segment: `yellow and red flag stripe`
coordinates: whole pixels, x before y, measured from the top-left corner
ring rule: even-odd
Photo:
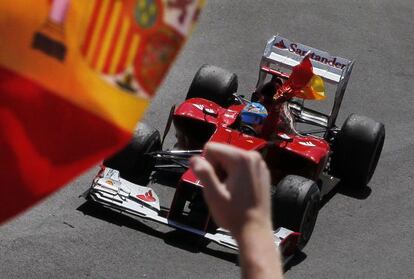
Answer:
[[[187,1],[181,6],[171,5],[175,0],[16,0],[0,2],[0,91],[0,175],[2,182],[0,186],[0,223],[16,214],[52,192],[86,169],[123,146],[128,141],[137,122],[143,113],[155,91],[189,32],[190,27],[177,28],[182,21],[182,17],[171,18],[173,9],[182,8],[189,20],[185,21],[188,26],[192,25],[202,5],[202,0]],[[152,48],[159,41],[166,45],[161,50]]]
[[[288,87],[292,89],[292,93],[295,97],[312,100],[322,100],[326,98],[325,93],[325,88],[323,80],[320,76],[313,74],[313,67],[310,59],[310,55],[306,55],[303,59],[300,64],[299,64],[293,68],[288,80],[285,82],[284,87]]]

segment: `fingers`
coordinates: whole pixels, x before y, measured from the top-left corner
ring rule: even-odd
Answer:
[[[231,231],[236,234],[241,231],[246,224],[257,223],[264,224],[270,221],[270,197],[269,193],[270,183],[270,177],[268,169],[260,154],[255,151],[247,151],[227,145],[216,143],[207,143],[204,155],[206,159],[199,157],[193,157],[190,161],[192,169],[204,186],[203,191],[205,200],[210,210],[211,214],[218,225]],[[226,172],[226,178],[220,181],[220,172]]]
[[[228,191],[230,194],[235,190],[234,187],[243,188],[247,187],[246,194],[252,190],[250,189],[255,185],[260,184],[258,181],[262,179],[261,175],[262,171],[261,167],[264,163],[261,156],[258,152],[244,150],[225,144],[216,143],[208,143],[205,148],[205,157],[213,167],[219,180],[225,183]],[[221,175],[224,171],[226,179],[223,180]],[[247,185],[252,185],[251,187]]]
[[[194,172],[201,181],[204,187],[203,189],[205,197],[208,203],[211,201],[216,202],[221,202],[229,198],[229,194],[225,188],[225,187],[219,180],[213,168],[210,163],[200,157],[197,156],[190,159],[191,167]]]
[[[230,170],[237,165],[243,155],[245,158],[245,151],[242,151],[238,148],[225,144],[212,142],[206,144],[205,148],[205,152],[204,156],[210,163],[214,168],[223,170],[226,172]]]

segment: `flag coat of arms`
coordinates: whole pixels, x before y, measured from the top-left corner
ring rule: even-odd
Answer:
[[[89,167],[117,150],[127,143],[135,126],[177,54],[189,35],[203,5],[203,0],[14,0],[0,2],[0,174],[2,181],[0,187],[0,223],[16,214],[52,192]]]

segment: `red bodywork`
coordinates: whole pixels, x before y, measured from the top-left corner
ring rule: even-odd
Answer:
[[[188,149],[195,148],[202,148],[207,141],[226,143],[247,150],[256,150],[262,154],[270,170],[272,178],[272,183],[276,185],[283,177],[289,174],[297,174],[318,181],[321,173],[325,166],[330,150],[329,144],[324,140],[316,137],[295,135],[285,135],[292,139],[288,141],[278,140],[272,142],[256,137],[244,134],[237,129],[237,124],[240,120],[239,116],[245,105],[233,105],[228,108],[224,108],[213,102],[200,98],[193,98],[186,101],[177,107],[173,115],[173,120],[178,134],[182,134],[188,138],[189,145]],[[182,176],[176,191],[169,214],[169,219],[181,222],[185,209],[186,203],[194,197],[194,192],[200,193],[202,184],[189,168]],[[213,227],[207,207],[197,218],[197,222],[191,226],[207,231]]]
[[[211,101],[199,98],[194,98],[186,101],[177,107],[173,116],[175,121],[177,119],[185,120],[186,119],[203,123],[207,123],[214,127],[212,134],[208,140],[216,142],[225,143],[247,150],[256,150],[262,153],[272,173],[275,172],[279,173],[281,171],[272,168],[277,161],[282,161],[288,157],[303,161],[310,169],[306,172],[300,174],[313,180],[317,180],[325,165],[330,149],[329,144],[323,139],[310,136],[290,135],[286,135],[292,138],[291,142],[279,140],[270,143],[263,139],[245,134],[233,128],[238,119],[239,115],[244,107],[244,105],[233,105],[228,108],[224,108]],[[190,183],[196,183],[197,179],[187,171],[183,176],[183,181]],[[286,170],[285,174],[293,174],[298,172],[294,168],[290,170]],[[276,174],[271,176],[276,179]],[[273,181],[274,184],[279,181]]]

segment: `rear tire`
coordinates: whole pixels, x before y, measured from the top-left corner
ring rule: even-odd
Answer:
[[[277,186],[272,187],[271,200],[272,198],[272,219],[274,228],[284,227],[293,231],[301,233],[298,245],[299,250],[303,248],[309,240],[314,229],[318,214],[320,205],[320,192],[316,183],[309,179],[295,175],[288,175],[279,182]]]
[[[354,114],[351,114],[344,123],[340,131],[336,137],[333,146],[333,153],[330,167],[332,175],[336,176],[342,180],[348,185],[354,188],[359,188],[364,187],[368,184],[374,173],[383,147],[385,136],[385,129],[384,124],[375,121],[367,117]]]
[[[195,98],[203,98],[214,102],[223,107],[228,107],[232,103],[233,99],[233,93],[237,92],[238,86],[238,80],[237,75],[219,67],[205,64],[197,72],[190,86],[189,90],[187,94],[186,99]]]
[[[118,152],[103,162],[104,166],[118,170],[123,178],[135,178],[147,175],[152,171],[154,161],[145,153],[160,150],[161,148],[161,139],[159,131],[143,123],[140,123],[128,145]]]

